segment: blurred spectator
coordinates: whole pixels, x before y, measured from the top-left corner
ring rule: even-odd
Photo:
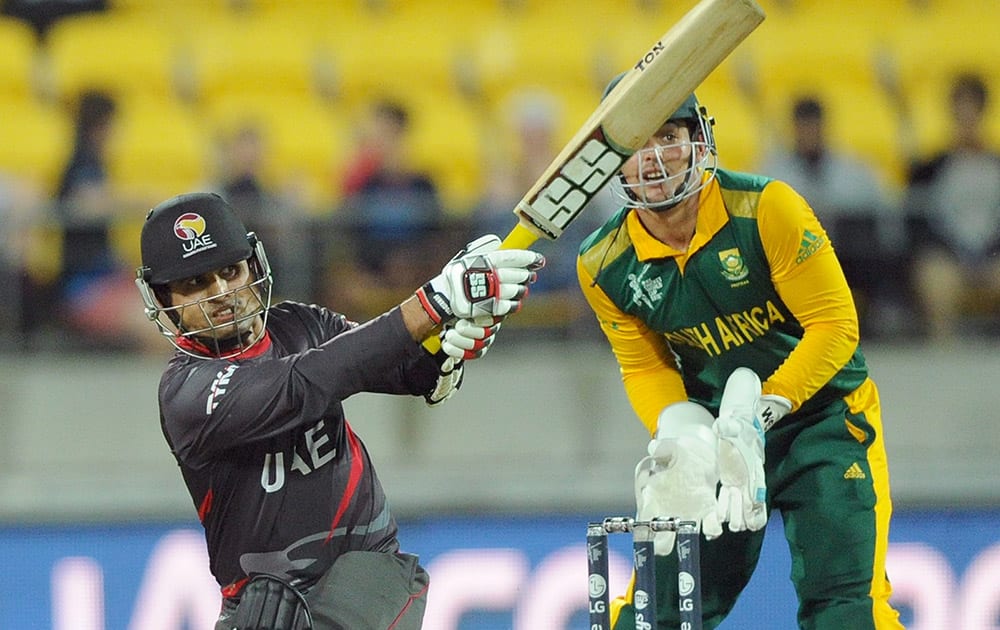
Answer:
[[[551,163],[563,145],[557,136],[561,121],[562,109],[552,95],[539,90],[527,90],[514,94],[502,108],[496,127],[499,133],[493,134],[486,167],[487,187],[480,202],[471,215],[469,234],[494,233],[504,238],[517,222],[514,208]],[[615,209],[613,198],[607,190],[601,190],[589,205],[556,241],[542,239],[534,246],[546,256],[546,266],[532,288],[532,305],[510,323],[535,327],[560,328],[567,334],[578,334],[582,324],[591,322],[591,314],[578,287],[575,264],[580,242]]]
[[[898,209],[875,166],[858,157],[832,147],[828,139],[824,105],[816,96],[803,96],[794,101],[791,112],[792,136],[789,142],[772,142],[757,170],[761,173],[787,182],[807,200],[830,235],[854,295],[863,335],[889,335],[898,333],[906,318],[902,312],[906,299],[906,282],[898,280],[903,270],[901,255],[902,220]]]
[[[252,123],[248,122],[237,127],[234,131],[221,135],[218,142],[217,178],[210,188],[230,203],[248,229],[255,231],[267,247],[269,261],[277,276],[284,278],[280,291],[288,295],[311,296],[315,293],[312,264],[311,249],[308,245],[309,231],[309,218],[305,209],[303,192],[293,181],[273,191],[264,173],[268,152],[268,143],[260,128]]]
[[[929,336],[934,339],[949,339],[957,334],[972,316],[996,325],[1000,311],[1000,153],[987,145],[984,126],[989,100],[988,88],[982,78],[972,74],[961,74],[954,79],[949,94],[949,103],[952,126],[950,146],[926,160],[914,160],[910,166],[905,206],[912,232],[914,287],[921,306]]]
[[[40,36],[44,36],[52,25],[64,17],[84,12],[105,11],[108,7],[108,0],[5,0],[0,3],[0,13],[23,20],[31,25]]]
[[[110,183],[108,176],[108,148],[116,120],[117,104],[111,96],[99,91],[86,91],[79,96],[75,118],[75,136],[72,154],[61,176],[55,206],[56,217],[62,227],[62,260],[58,286],[62,319],[73,334],[71,339],[94,349],[136,349],[155,339],[148,331],[149,327],[134,307],[135,288],[133,268],[119,257],[112,240],[117,221],[124,212],[142,212],[142,206],[122,198]]]
[[[350,237],[350,242],[330,243],[336,259],[330,261],[330,272],[336,275],[352,269],[350,283],[334,277],[326,284],[337,294],[324,297],[325,303],[335,305],[339,310],[361,318],[374,316],[397,302],[405,293],[434,275],[433,263],[456,248],[452,235],[445,231],[445,219],[435,183],[428,174],[413,170],[408,160],[406,145],[410,122],[409,112],[399,104],[380,100],[373,105],[354,154],[347,166],[342,186],[345,198],[340,218]]]
[[[21,346],[29,326],[27,319],[30,313],[26,307],[28,304],[41,306],[46,300],[37,298],[39,291],[45,287],[32,275],[26,251],[32,230],[42,221],[45,208],[45,199],[39,185],[0,171],[0,348]]]

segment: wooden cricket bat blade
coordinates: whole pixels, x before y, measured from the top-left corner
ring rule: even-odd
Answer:
[[[664,122],[705,79],[764,19],[765,13],[754,0],[702,0],[646,51],[606,97],[513,210],[521,223],[541,237],[556,239],[619,169],[628,157],[643,146]]]

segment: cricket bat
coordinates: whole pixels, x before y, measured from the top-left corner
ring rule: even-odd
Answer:
[[[707,77],[766,17],[756,0],[701,0],[643,54],[558,154],[513,210],[518,222],[500,245],[503,249],[525,249],[540,238],[556,240],[588,203],[619,170],[628,157],[641,148],[666,120]],[[433,335],[423,345],[432,353],[440,348],[440,339]]]

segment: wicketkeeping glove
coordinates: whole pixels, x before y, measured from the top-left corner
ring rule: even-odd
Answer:
[[[533,251],[520,249],[498,250],[501,240],[494,235],[486,235],[472,242],[445,265],[441,273],[415,292],[419,301],[432,320],[438,324],[449,324],[460,318],[471,319],[483,316],[502,317],[517,311],[528,292],[528,287],[537,277],[536,271],[544,265],[544,256]]]
[[[718,460],[721,485],[717,508],[720,521],[729,523],[729,529],[734,532],[748,530],[755,531],[765,527],[768,516],[766,502],[766,486],[764,468],[764,431],[759,415],[761,395],[761,383],[757,374],[747,368],[737,368],[728,378],[722,397],[719,416],[714,425],[714,431],[718,438]]]
[[[640,521],[660,517],[699,521],[707,540],[722,535],[722,528],[716,512],[716,491],[718,480],[716,436],[711,429],[714,419],[709,411],[695,403],[686,401],[669,405],[659,414],[657,435],[648,444],[648,456],[638,462],[635,473],[637,517]],[[654,554],[667,556],[673,548],[676,536],[674,532],[664,531],[654,533]]]

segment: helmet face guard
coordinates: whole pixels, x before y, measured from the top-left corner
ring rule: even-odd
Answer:
[[[252,240],[254,252],[247,261],[252,279],[244,285],[210,296],[179,304],[169,304],[169,293],[165,285],[152,285],[147,281],[148,269],[140,266],[135,281],[143,301],[145,314],[174,347],[184,353],[197,358],[234,358],[246,352],[264,337],[272,292],[272,274],[263,246],[253,233],[248,233],[248,240]],[[183,324],[183,312],[190,309],[198,309],[206,326],[194,329],[186,329]],[[234,319],[223,324],[213,324],[211,313],[226,305],[235,315]],[[259,319],[261,325],[254,326]]]
[[[660,144],[638,150],[631,159],[637,161],[637,181],[628,182],[621,171],[610,183],[610,189],[614,197],[626,207],[663,211],[675,207],[685,199],[697,194],[710,183],[714,176],[718,161],[718,154],[712,130],[715,120],[708,115],[706,109],[698,104],[693,94],[667,122],[683,123],[690,131],[690,140],[678,143]],[[670,174],[665,165],[663,155],[686,147],[689,151],[688,166],[679,172]],[[663,190],[671,185],[674,190],[665,196]]]

